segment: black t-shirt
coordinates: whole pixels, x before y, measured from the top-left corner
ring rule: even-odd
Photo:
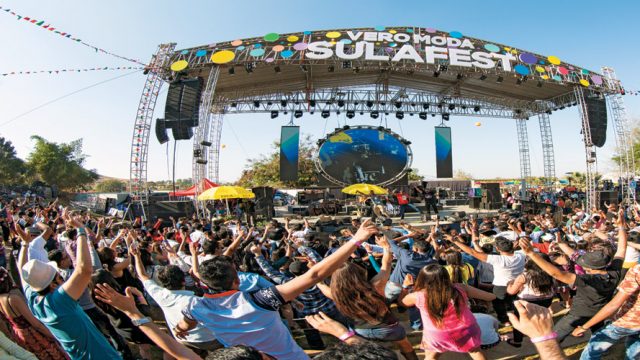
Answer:
[[[577,292],[574,298],[572,307],[570,313],[577,316],[590,317],[594,315],[605,305],[611,300],[621,277],[621,272],[623,259],[614,259],[608,269],[606,274],[591,274],[577,275],[574,284],[577,288]]]

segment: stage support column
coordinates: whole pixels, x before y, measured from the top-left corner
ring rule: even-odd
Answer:
[[[550,119],[549,115],[545,112],[538,114],[543,155],[543,162],[545,182],[545,189],[551,190],[556,179],[554,149]]]
[[[531,177],[530,152],[529,147],[527,125],[526,119],[522,118],[516,119],[517,131],[519,154],[520,166],[521,186],[521,190],[520,197],[525,200],[529,198],[528,197],[526,192],[528,179]]]
[[[584,97],[584,93],[581,87],[575,86],[574,91],[575,97],[578,104],[579,112],[581,119],[583,139],[585,149],[586,171],[586,197],[585,210],[590,211],[598,206],[598,202],[596,188],[595,176],[597,169],[597,158],[595,148],[591,138],[591,130],[589,122],[587,106]]]
[[[619,158],[619,182],[621,189],[621,195],[628,200],[635,200],[635,189],[628,186],[634,179],[636,170],[635,167],[634,144],[628,117],[621,92],[616,92],[606,96],[606,101],[609,109],[608,113],[611,114],[615,130],[617,150],[616,151]],[[602,71],[605,79],[612,88],[619,87],[619,82],[613,68],[603,66]]]

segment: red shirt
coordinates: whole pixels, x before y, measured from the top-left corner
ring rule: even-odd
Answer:
[[[407,195],[406,195],[403,193],[398,193],[395,195],[397,199],[399,205],[405,205],[409,203]]]

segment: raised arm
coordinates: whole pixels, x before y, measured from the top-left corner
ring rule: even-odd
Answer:
[[[626,223],[624,211],[621,207],[618,214],[618,218],[616,224],[618,227],[618,234],[617,249],[613,259],[620,259],[624,260],[626,254],[627,242],[627,238]]]
[[[453,239],[455,244],[464,252],[472,256],[481,261],[486,262],[488,258],[488,255],[483,252],[477,250],[470,247],[463,242],[458,238],[454,238],[456,239]]]
[[[577,337],[581,336],[589,329],[593,326],[600,323],[605,320],[609,318],[613,315],[624,305],[626,301],[630,299],[632,294],[630,294],[624,291],[618,291],[612,300],[603,307],[589,320],[581,326],[579,326],[574,330],[572,334]]]
[[[224,256],[232,256],[244,238],[245,233],[243,229],[238,229],[238,231],[237,235],[229,246],[223,253]],[[251,231],[250,230],[249,235],[253,232]]]
[[[554,265],[550,263],[545,260],[538,254],[534,251],[528,239],[522,238],[519,241],[519,243],[521,248],[529,258],[533,261],[544,271],[551,276],[557,280],[569,285],[572,285],[576,279],[576,275],[572,273],[563,271],[558,268]]]
[[[318,263],[310,269],[304,274],[295,278],[287,283],[277,286],[278,290],[285,302],[291,301],[304,291],[328,276],[340,266],[353,252],[360,244],[368,239],[372,235],[378,231],[374,224],[369,219],[362,224],[353,238],[328,257]]]
[[[386,236],[376,236],[376,243],[383,248],[383,253],[382,262],[379,273],[373,277],[370,281],[376,290],[382,295],[384,294],[384,289],[387,282],[390,276],[392,268],[392,264],[393,258],[391,254],[391,248]]]
[[[143,264],[140,252],[138,249],[130,249],[130,255],[134,258],[135,264],[134,268],[140,280],[144,282],[145,281],[151,279],[146,272],[145,268]]]
[[[74,300],[78,300],[89,284],[93,270],[90,252],[85,229],[83,224],[76,219],[71,221],[71,225],[77,228],[78,233],[77,237],[76,266],[70,278],[62,285],[62,289]]]

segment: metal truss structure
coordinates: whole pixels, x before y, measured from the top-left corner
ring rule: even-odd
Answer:
[[[550,121],[550,116],[545,112],[538,115],[543,155],[543,164],[545,183],[545,188],[550,190],[556,178],[555,169],[555,160],[551,126]]]
[[[168,66],[169,59],[176,45],[175,43],[161,44],[156,53],[151,60],[147,76],[136,114],[131,145],[130,164],[130,178],[129,189],[132,199],[133,204],[139,203],[144,214],[144,207],[148,202],[147,173],[147,166],[148,148],[150,132],[155,106],[159,92],[164,81],[161,76],[160,71]]]
[[[525,191],[527,188],[527,182],[531,176],[530,153],[528,137],[527,122],[526,118],[517,118],[516,121],[517,132],[519,153],[520,167],[520,172],[522,184],[521,186],[522,192],[521,197],[525,199],[526,195]]]
[[[619,183],[623,198],[630,200],[635,200],[635,191],[629,189],[629,183],[635,176],[636,171],[635,166],[634,145],[627,113],[624,104],[622,94],[618,93],[614,93],[606,95],[608,111],[614,125],[616,140],[620,180]],[[603,67],[602,71],[606,81],[613,84],[620,82],[616,77],[615,70],[609,67]]]
[[[224,113],[218,112],[211,117],[210,132],[210,142],[213,144],[209,147],[207,175],[209,179],[219,184],[219,168],[221,141]]]
[[[588,115],[588,110],[583,89],[579,87],[575,87],[574,90],[575,97],[577,102],[581,119],[582,132],[585,149],[586,171],[586,209],[590,210],[598,206],[598,198],[596,188],[595,176],[597,171],[597,159],[595,147],[592,141]]]

